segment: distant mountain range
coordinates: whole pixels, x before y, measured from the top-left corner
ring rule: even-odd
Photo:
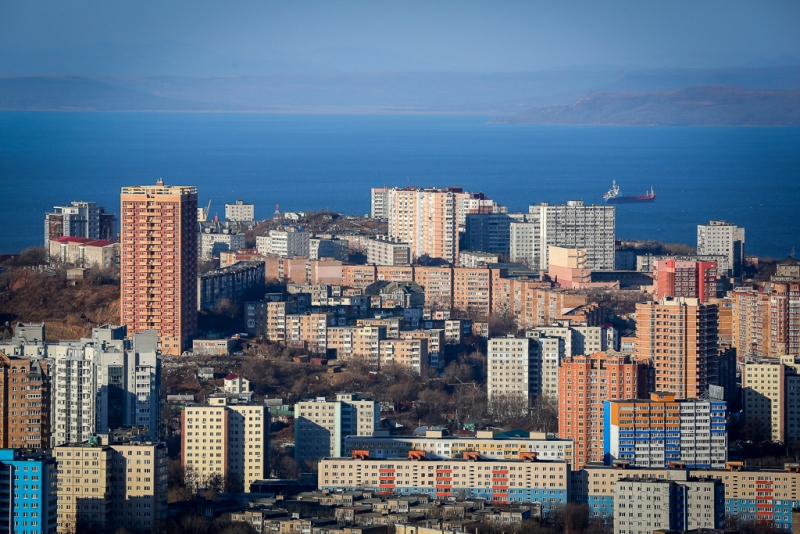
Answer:
[[[760,126],[800,126],[800,89],[786,90],[751,90],[727,86],[700,86],[671,91],[643,93],[591,93],[569,105],[555,106],[533,109],[512,116],[493,119],[491,123],[504,124],[641,125]]]
[[[173,76],[14,76],[0,77],[0,110],[180,111],[237,111],[371,113],[470,113],[498,117],[497,123],[680,124],[792,124],[798,107],[793,91],[800,87],[800,66],[729,69],[632,69],[604,68],[522,73],[372,73],[297,74],[198,78]]]

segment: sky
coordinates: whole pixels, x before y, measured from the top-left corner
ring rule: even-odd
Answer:
[[[123,62],[141,60],[141,55],[171,54],[174,58],[190,61],[202,55],[241,73],[249,70],[296,71],[423,71],[506,72],[601,66],[661,68],[666,67],[704,68],[800,62],[800,1],[778,1],[613,1],[428,1],[201,0],[1,0],[0,5],[0,49],[35,62],[48,54],[74,69],[67,60],[85,54],[109,54]],[[30,60],[23,54],[40,49],[39,55]]]

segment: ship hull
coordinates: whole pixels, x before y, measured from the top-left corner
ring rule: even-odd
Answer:
[[[607,199],[604,201],[608,204],[621,204],[644,203],[652,203],[655,199],[655,195],[653,196],[642,197],[632,196],[620,196],[613,198]]]

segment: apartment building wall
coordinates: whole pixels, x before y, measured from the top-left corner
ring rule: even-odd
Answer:
[[[715,379],[710,372],[710,364],[717,360],[719,348],[717,333],[717,309],[716,305],[702,304],[699,299],[685,298],[665,298],[658,302],[636,304],[637,334],[635,356],[637,360],[647,359],[654,365],[655,391],[675,394],[679,398],[697,398],[707,391],[709,383]]]
[[[615,210],[614,206],[600,205],[585,206],[582,201],[569,201],[564,205],[552,205],[545,203],[530,206],[526,222],[515,222],[510,225],[510,254],[512,261],[525,261],[533,270],[545,270],[550,263],[548,249],[550,245],[569,248],[586,250],[586,268],[593,270],[614,270]]]
[[[388,236],[409,244],[413,259],[425,256],[443,259],[452,263],[456,263],[459,248],[458,237],[457,200],[455,191],[436,189],[419,189],[411,187],[406,189],[392,188],[387,191],[387,200]]]
[[[0,519],[6,532],[33,534],[55,534],[58,525],[57,504],[58,479],[56,460],[45,453],[24,454],[21,450],[13,448],[2,448],[0,452],[0,484],[8,493],[0,504]]]
[[[57,532],[65,534],[71,534],[87,527],[99,530],[111,529],[112,525],[113,502],[112,493],[114,483],[113,464],[114,452],[108,445],[90,446],[87,442],[83,444],[66,444],[54,448],[53,453],[58,465],[58,520]]]
[[[304,346],[315,352],[324,353],[327,347],[327,326],[332,325],[333,315],[329,313],[307,313],[305,314],[296,314],[286,315],[286,342],[298,346]]]
[[[679,261],[672,258],[656,261],[654,265],[654,300],[658,301],[665,297],[680,297],[697,298],[702,304],[718,297],[718,271],[716,262],[692,261]]]
[[[49,369],[47,360],[5,355],[0,352],[0,449],[27,449],[42,450],[50,447],[51,418],[50,409],[51,395]]]
[[[658,530],[675,530],[684,531],[702,529],[721,529],[725,527],[724,486],[719,480],[712,480],[689,478],[682,480],[662,480],[654,478],[637,478],[629,477],[618,480],[614,487],[614,534],[649,534]]]
[[[603,411],[603,402],[618,399],[623,400],[639,398],[645,394],[645,376],[640,366],[621,354],[600,352],[589,356],[577,356],[565,358],[559,369],[559,438],[574,440],[575,464],[578,469],[591,462],[602,462],[604,454]]]
[[[159,398],[161,375],[161,361],[154,351],[140,352],[136,349],[126,348],[123,342],[108,344],[104,343],[75,342],[48,346],[48,365],[50,372],[50,419],[51,423],[50,440],[51,446],[86,441],[97,432],[107,432],[116,428],[135,426],[148,426],[151,439],[156,439],[159,426],[160,407]]]
[[[336,350],[337,359],[346,360],[352,358],[364,358],[369,364],[377,366],[381,360],[381,349],[380,342],[387,337],[387,326],[366,326],[329,327],[327,331],[326,348]]]
[[[223,252],[230,252],[245,248],[246,244],[246,238],[244,233],[232,233],[227,230],[220,232],[215,232],[207,228],[204,232],[200,233],[200,259],[207,260],[220,257]]]
[[[167,449],[166,443],[139,442],[111,443],[112,455],[110,462],[113,480],[111,491],[111,524],[118,527],[123,527],[132,532],[144,534],[154,531],[158,523],[168,518],[167,498],[168,490]]]
[[[517,338],[509,336],[500,338],[490,338],[487,347],[487,394],[490,404],[503,399],[520,399],[523,407],[527,407],[542,391],[542,355],[537,348],[535,341],[527,338]]]
[[[747,424],[760,428],[764,438],[773,441],[785,442],[787,425],[786,414],[787,402],[786,381],[788,372],[794,373],[794,369],[789,369],[778,360],[749,363],[745,363],[742,369],[742,394],[744,418]]]
[[[254,205],[250,203],[246,203],[242,200],[237,200],[232,204],[225,203],[225,218],[229,221],[255,221],[255,212]]]
[[[223,477],[239,491],[249,492],[251,483],[269,477],[269,436],[270,420],[268,408],[264,405],[248,404],[228,404],[225,397],[211,397],[208,406],[186,407],[182,413],[182,462],[185,470],[189,471],[202,484],[211,476]]]
[[[498,213],[484,213],[480,214],[465,214],[465,226],[466,230],[463,236],[464,249],[471,251],[481,251],[486,253],[509,254],[510,250],[510,226],[515,220],[506,214]]]
[[[213,308],[221,299],[240,300],[246,295],[248,291],[255,288],[264,283],[265,277],[265,264],[260,262],[241,261],[231,266],[199,274],[197,278],[197,294],[198,310]]]
[[[127,325],[130,333],[153,329],[159,332],[162,353],[172,355],[179,355],[187,348],[197,328],[197,256],[198,252],[197,213],[197,187],[177,186],[166,186],[160,181],[154,186],[122,187],[121,199],[120,260],[121,324]]]
[[[388,187],[382,187],[380,188],[371,188],[371,203],[370,217],[374,219],[384,219],[388,218]]]
[[[365,488],[373,489],[384,495],[401,495],[424,493],[436,498],[458,497],[486,499],[494,504],[525,503],[540,502],[545,513],[552,506],[567,504],[569,496],[569,481],[570,465],[564,461],[529,461],[509,460],[495,461],[455,459],[430,461],[413,459],[325,458],[319,464],[318,488],[322,489],[346,491]]]
[[[697,225],[697,255],[719,255],[725,257],[725,264],[719,266],[720,270],[729,271],[731,275],[737,277],[741,275],[741,268],[744,257],[745,229],[736,226],[729,222],[718,220],[713,220],[707,225]]]
[[[309,243],[310,235],[308,231],[293,227],[288,227],[283,229],[270,230],[269,240],[270,248],[269,253],[278,255],[283,258],[291,258],[297,256],[307,257],[309,252]]]
[[[385,238],[381,239],[369,239],[366,244],[367,258],[367,264],[371,264],[385,266],[396,266],[409,265],[411,261],[410,248],[408,243],[397,241],[391,238]]]
[[[380,341],[380,366],[387,366],[396,365],[408,368],[419,374],[423,374],[429,366],[428,345],[428,339],[404,334],[403,333],[400,339],[384,339]]]
[[[351,457],[354,451],[369,451],[369,458],[407,458],[410,451],[424,451],[428,459],[455,459],[462,458],[465,452],[477,452],[481,458],[495,460],[516,460],[522,452],[534,452],[538,460],[557,460],[571,463],[573,458],[573,444],[571,440],[547,438],[542,434],[531,433],[531,437],[496,437],[490,432],[478,432],[477,436],[348,436],[345,440],[345,456]]]
[[[623,460],[636,467],[669,467],[671,462],[681,462],[689,468],[724,468],[727,460],[727,417],[726,402],[693,399],[687,400],[676,400],[674,395],[664,395],[652,393],[648,399],[604,401],[604,462],[608,465],[617,460]]]
[[[310,461],[328,457],[341,457],[344,452],[345,438],[349,435],[372,435],[380,421],[380,408],[378,403],[368,399],[361,399],[355,394],[338,394],[336,401],[329,401],[323,397],[295,404],[295,460],[300,461]]]

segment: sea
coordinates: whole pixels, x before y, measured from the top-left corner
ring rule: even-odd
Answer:
[[[469,191],[480,191],[513,211],[526,211],[530,204],[580,199],[587,203],[603,203],[602,197],[615,179],[625,194],[642,194],[652,186],[658,196],[653,204],[617,205],[617,237],[696,244],[696,225],[720,218],[746,228],[746,253],[786,259],[800,243],[800,127],[622,127],[489,124],[486,116],[451,115],[36,112],[0,112],[0,255],[43,244],[44,213],[74,200],[94,201],[118,214],[120,187],[155,183],[161,177],[166,184],[198,186],[201,206],[211,201],[210,215],[224,217],[224,204],[240,199],[255,204],[257,218],[271,217],[277,206],[282,212],[327,210],[362,215],[369,212],[371,186],[460,186]]]

